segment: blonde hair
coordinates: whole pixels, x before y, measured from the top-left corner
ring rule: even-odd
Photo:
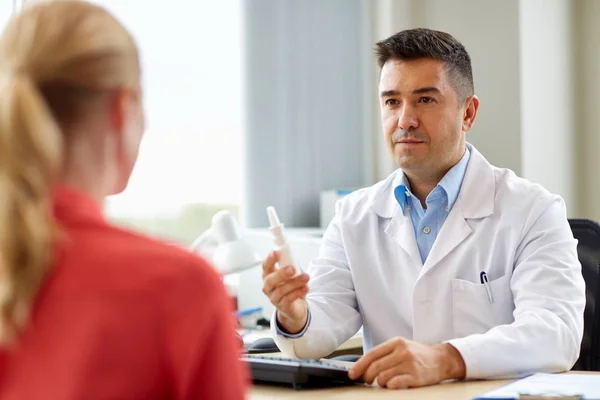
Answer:
[[[84,103],[111,90],[122,88],[137,89],[140,82],[140,72],[137,48],[131,36],[115,18],[101,7],[77,0],[61,0],[36,3],[26,8],[9,22],[0,39],[0,342],[11,343],[27,322],[32,304],[53,263],[58,229],[52,215],[52,191],[62,167],[63,149],[68,140],[61,128],[77,117]]]

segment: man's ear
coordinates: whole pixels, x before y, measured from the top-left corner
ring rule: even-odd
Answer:
[[[463,117],[462,125],[462,129],[465,133],[470,130],[474,124],[478,112],[479,106],[479,100],[476,95],[468,96],[465,102],[465,109]]]

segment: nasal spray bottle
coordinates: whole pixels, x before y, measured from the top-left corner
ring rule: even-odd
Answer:
[[[291,256],[291,252],[289,246],[283,233],[283,229],[284,225],[280,221],[274,207],[270,205],[267,210],[270,226],[269,230],[270,230],[274,237],[275,249],[279,254],[278,268],[281,268],[290,265],[294,267],[295,269],[294,277],[300,275],[302,272],[299,266],[295,265]]]

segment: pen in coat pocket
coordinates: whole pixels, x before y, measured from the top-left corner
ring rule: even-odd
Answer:
[[[487,293],[488,299],[490,303],[493,303],[493,298],[491,289],[486,272],[482,271],[480,274],[480,281],[485,287],[485,289]]]

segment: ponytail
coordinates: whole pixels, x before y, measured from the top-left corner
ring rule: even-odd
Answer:
[[[0,71],[0,343],[12,343],[27,322],[32,304],[53,262],[53,251],[56,228],[52,215],[51,188],[61,165],[63,141],[59,127],[34,81],[25,73],[14,71]]]

